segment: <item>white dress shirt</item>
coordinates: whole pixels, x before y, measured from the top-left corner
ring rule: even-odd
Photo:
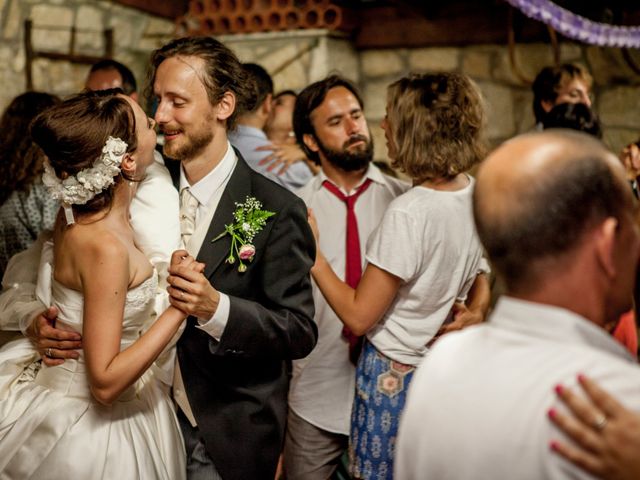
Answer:
[[[607,332],[574,312],[551,306],[502,296],[487,323],[449,334],[437,342],[415,373],[401,420],[396,452],[395,477],[400,480],[432,478],[440,480],[494,480],[589,479],[593,478],[551,451],[548,444],[555,439],[567,439],[546,419],[549,408],[564,410],[554,392],[554,386],[561,384],[581,393],[575,378],[581,372],[596,380],[629,408],[640,412],[640,370],[631,355]]]
[[[196,213],[195,230],[187,246],[187,250],[193,257],[197,257],[199,251],[223,192],[237,164],[237,156],[228,141],[225,155],[217,166],[204,177],[193,185],[188,184],[182,165],[180,171],[180,192],[184,188],[188,188],[193,196],[198,200],[199,204]],[[229,298],[226,294],[219,292],[220,298],[217,310],[210,319],[204,319],[198,318],[198,327],[219,341],[228,321],[230,302]]]
[[[295,361],[289,396],[289,407],[304,420],[326,431],[348,435],[355,384],[355,368],[349,359],[348,344],[341,334],[343,325],[334,312],[329,306],[314,282],[313,294],[316,311],[314,318],[318,326],[318,342],[311,354],[303,359]],[[340,279],[344,279],[346,262],[346,204],[321,185],[328,178],[322,171],[297,193],[314,212],[320,232],[319,247]],[[355,206],[362,256],[364,260],[364,246],[370,234],[377,226],[390,202],[409,188],[409,184],[382,174],[377,167],[371,165],[356,188],[369,178],[373,181],[356,201]],[[354,193],[341,189],[345,195]]]

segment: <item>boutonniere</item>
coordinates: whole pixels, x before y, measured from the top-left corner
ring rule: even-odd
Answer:
[[[256,252],[255,247],[252,243],[254,238],[264,227],[269,217],[275,215],[275,212],[262,209],[262,203],[253,197],[247,197],[244,203],[236,203],[236,209],[233,214],[234,218],[234,223],[225,225],[225,230],[212,239],[212,243],[218,240],[226,235],[230,235],[232,240],[229,254],[226,260],[227,263],[232,264],[236,262],[236,255],[239,262],[238,270],[241,274],[246,271],[247,267],[243,261],[251,262]]]

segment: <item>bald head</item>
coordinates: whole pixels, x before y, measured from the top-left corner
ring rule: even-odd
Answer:
[[[580,244],[585,233],[608,217],[619,218],[622,212],[633,203],[620,163],[599,141],[585,134],[561,130],[549,130],[542,133],[523,135],[505,143],[490,155],[479,172],[474,196],[474,211],[478,233],[496,269],[504,278],[509,289],[517,289],[520,284],[534,282],[533,274],[537,262],[569,255],[574,247]]]

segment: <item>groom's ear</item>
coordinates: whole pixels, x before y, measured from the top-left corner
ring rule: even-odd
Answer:
[[[236,98],[234,94],[230,91],[226,91],[222,96],[218,104],[214,107],[215,113],[216,118],[220,121],[225,121],[232,115],[235,110],[236,106]]]

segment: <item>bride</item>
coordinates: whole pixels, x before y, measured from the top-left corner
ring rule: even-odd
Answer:
[[[144,333],[140,334],[153,309],[157,286],[156,274],[146,257],[136,247],[129,219],[129,208],[137,183],[153,160],[155,141],[154,123],[131,98],[111,91],[85,93],[71,98],[41,114],[33,123],[32,136],[48,158],[43,180],[54,197],[62,202],[53,236],[53,258],[50,283],[50,301],[59,311],[56,327],[81,333],[83,347],[79,357],[56,366],[34,363],[9,380],[3,374],[0,389],[0,470],[2,478],[46,478],[121,479],[134,478],[179,479],[185,476],[184,447],[171,401],[166,392],[149,368],[177,332],[186,317],[184,313],[170,306]],[[11,364],[16,349],[4,348],[0,353],[0,365]],[[190,257],[180,260],[198,272],[204,267]]]

